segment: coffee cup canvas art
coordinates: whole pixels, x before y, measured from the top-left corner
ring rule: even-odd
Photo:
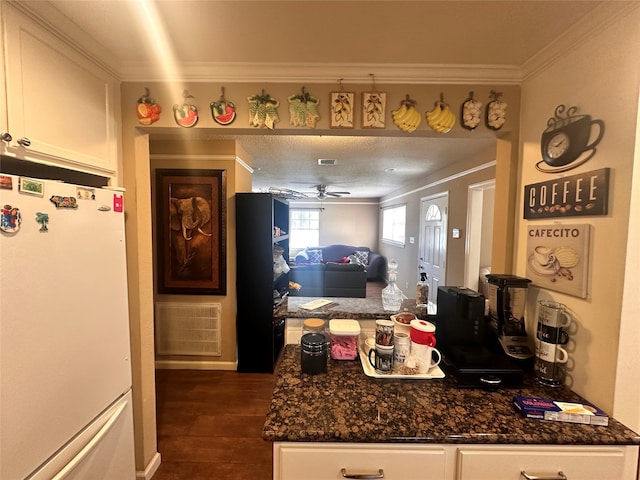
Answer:
[[[531,279],[534,285],[583,298],[587,297],[590,225],[586,224],[571,225],[553,224],[551,225],[530,225],[527,230],[527,277]]]

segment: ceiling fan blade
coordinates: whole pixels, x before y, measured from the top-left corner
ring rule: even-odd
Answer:
[[[331,193],[333,193],[343,195],[348,195],[351,193],[347,191],[335,191]]]
[[[338,192],[325,192],[324,194],[329,196],[336,197],[341,197],[342,195]]]

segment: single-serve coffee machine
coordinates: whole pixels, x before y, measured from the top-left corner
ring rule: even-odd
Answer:
[[[488,282],[488,296],[490,325],[497,337],[505,353],[512,358],[523,361],[532,361],[534,354],[531,342],[526,332],[525,319],[524,315],[526,306],[527,291],[530,279],[507,274],[486,274]]]
[[[443,357],[441,365],[447,374],[451,375],[460,387],[493,388],[508,386],[517,386],[521,384],[524,372],[517,362],[505,354],[496,335],[485,316],[485,297],[478,292],[464,287],[442,286],[437,289],[436,342]]]

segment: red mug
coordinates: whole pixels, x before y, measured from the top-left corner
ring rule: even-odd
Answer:
[[[431,347],[435,347],[436,341],[435,332],[436,328],[434,324],[424,320],[415,319],[410,322],[410,337],[413,342]]]

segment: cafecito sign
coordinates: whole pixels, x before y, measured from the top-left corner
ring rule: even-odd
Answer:
[[[554,180],[533,184],[525,186],[524,197],[524,219],[605,215],[608,211],[609,167],[580,174],[558,178]]]

